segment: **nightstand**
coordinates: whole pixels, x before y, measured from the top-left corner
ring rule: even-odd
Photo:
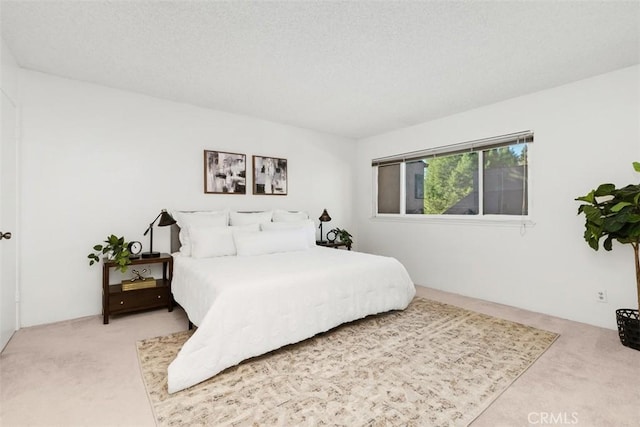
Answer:
[[[136,289],[123,291],[121,283],[111,284],[109,277],[111,269],[117,267],[116,263],[109,261],[103,261],[103,323],[108,324],[110,315],[156,308],[161,308],[166,307],[170,313],[173,309],[173,300],[171,290],[171,283],[173,271],[173,259],[170,254],[164,253],[160,257],[152,258],[140,258],[132,260],[128,267],[130,268],[136,265],[163,264],[163,269],[162,278],[156,280],[155,286],[142,289]]]
[[[334,248],[346,247],[349,252],[351,249],[351,243],[338,242],[320,241],[316,241],[316,245],[319,246]]]

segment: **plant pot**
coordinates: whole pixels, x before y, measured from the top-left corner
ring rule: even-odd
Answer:
[[[640,350],[640,315],[639,310],[629,309],[618,309],[616,312],[616,317],[620,341],[625,346],[638,350]]]

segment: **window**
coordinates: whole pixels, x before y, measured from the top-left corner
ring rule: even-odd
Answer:
[[[533,132],[514,134],[411,153],[375,160],[371,163],[377,175],[376,214],[448,216],[453,215],[466,215],[483,216],[487,215],[528,216],[528,144],[533,142]]]
[[[378,202],[377,204],[379,213],[390,214],[400,214],[400,202],[399,197],[396,196],[398,188],[400,187],[400,164],[381,165],[378,169]]]

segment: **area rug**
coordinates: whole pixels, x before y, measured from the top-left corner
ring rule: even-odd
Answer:
[[[425,299],[415,298],[407,309],[369,317],[339,327],[304,341],[243,362],[198,385],[171,395],[167,394],[167,367],[192,332],[186,331],[137,343],[141,369],[158,426],[224,426],[266,425],[293,426],[339,425],[347,426],[467,426],[523,373],[558,338],[557,334]]]

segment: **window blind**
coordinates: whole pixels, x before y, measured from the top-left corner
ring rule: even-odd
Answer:
[[[379,166],[418,160],[426,158],[432,158],[440,156],[457,154],[469,152],[486,150],[503,146],[521,143],[533,143],[533,131],[528,130],[520,132],[493,137],[459,143],[422,150],[374,159],[372,161],[372,166]]]

